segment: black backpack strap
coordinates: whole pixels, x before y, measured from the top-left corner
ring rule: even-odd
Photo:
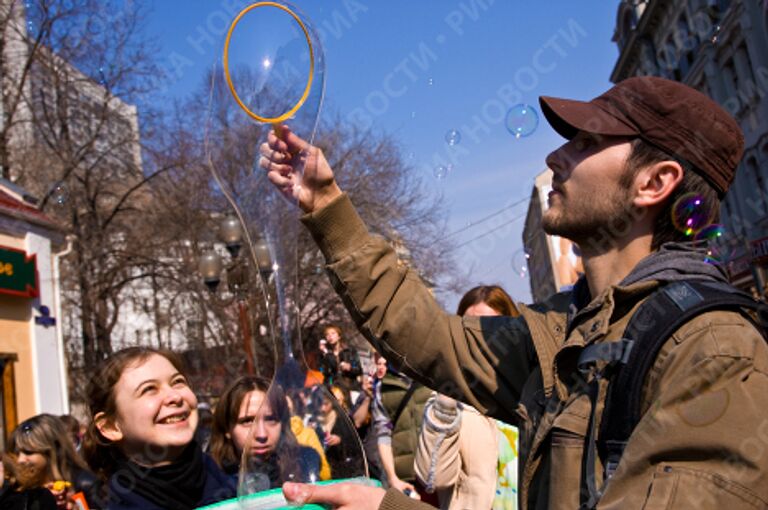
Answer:
[[[618,364],[626,364],[634,344],[631,340],[623,339],[617,342],[607,342],[586,346],[580,355],[577,367],[588,381],[591,410],[588,426],[588,433],[585,439],[585,445],[581,468],[582,488],[580,492],[580,510],[586,510],[594,508],[597,504],[602,494],[597,485],[595,466],[597,448],[595,440],[597,412],[597,402],[599,391],[599,382],[604,377]],[[597,370],[598,362],[606,363],[606,370]]]
[[[415,381],[411,381],[395,413],[392,417],[391,421],[393,429],[398,421],[407,405],[414,393],[417,388],[417,384]]]
[[[579,369],[584,373],[594,373],[591,390],[592,412],[582,468],[583,485],[588,486],[582,492],[587,500],[582,502],[582,508],[594,508],[602,495],[596,488],[594,468],[596,447],[605,468],[604,483],[614,474],[629,438],[642,417],[642,395],[646,378],[662,347],[676,330],[698,315],[713,310],[733,310],[743,314],[752,321],[752,317],[747,314],[747,310],[756,311],[760,322],[755,326],[763,333],[768,315],[768,306],[726,283],[699,281],[681,281],[669,283],[659,288],[644,301],[630,319],[621,341],[589,346],[583,350],[579,360]],[[610,377],[610,382],[601,421],[599,439],[595,445],[595,417],[598,380],[603,377]],[[597,361],[607,364],[604,371],[596,371]]]

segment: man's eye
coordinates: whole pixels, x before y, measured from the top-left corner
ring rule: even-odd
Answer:
[[[594,144],[594,140],[589,137],[582,137],[576,141],[576,149],[581,152],[590,149]]]

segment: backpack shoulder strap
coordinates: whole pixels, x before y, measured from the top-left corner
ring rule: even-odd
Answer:
[[[417,388],[417,384],[415,381],[411,381],[394,415],[393,416],[391,421],[393,429],[401,416],[407,405],[414,393]]]
[[[642,416],[642,398],[646,377],[663,346],[676,330],[698,315],[712,310],[732,310],[741,313],[765,336],[768,322],[768,305],[726,283],[690,280],[665,284],[653,292],[639,307],[630,319],[621,341],[590,345],[583,350],[578,360],[578,368],[585,375],[592,373],[594,377],[590,383],[590,397],[592,408],[582,465],[582,509],[594,509],[599,501],[605,486],[599,491],[596,486],[595,465],[595,449],[604,466],[604,484],[608,481],[617,468],[629,439]],[[598,379],[610,378],[598,438],[595,441]],[[604,362],[604,370],[597,371],[597,362]],[[748,314],[749,310],[756,313],[757,321]]]
[[[629,346],[629,351],[615,364],[609,387],[601,422],[598,444],[598,452],[605,467],[606,480],[612,475],[616,468],[630,436],[642,417],[642,396],[647,376],[664,344],[683,325],[700,314],[715,310],[731,310],[743,313],[764,335],[768,306],[762,302],[726,283],[702,281],[678,281],[662,286],[643,302],[631,318],[625,331],[622,343]],[[760,324],[756,324],[752,317],[747,314],[749,310],[757,312]]]

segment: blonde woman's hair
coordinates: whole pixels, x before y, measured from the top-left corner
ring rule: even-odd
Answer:
[[[58,417],[48,414],[40,414],[21,423],[13,432],[10,438],[8,451],[14,459],[20,452],[31,453],[39,453],[47,459],[49,474],[51,481],[60,480],[72,481],[76,471],[80,469],[87,469],[86,465],[76,452],[64,424]]]

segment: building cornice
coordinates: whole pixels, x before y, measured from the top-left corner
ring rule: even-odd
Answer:
[[[663,2],[659,0],[651,0],[647,5],[642,15],[638,21],[637,26],[628,37],[626,45],[620,51],[619,57],[610,76],[611,82],[616,83],[628,77],[628,69],[631,58],[637,54],[640,46],[641,41],[660,11]]]

